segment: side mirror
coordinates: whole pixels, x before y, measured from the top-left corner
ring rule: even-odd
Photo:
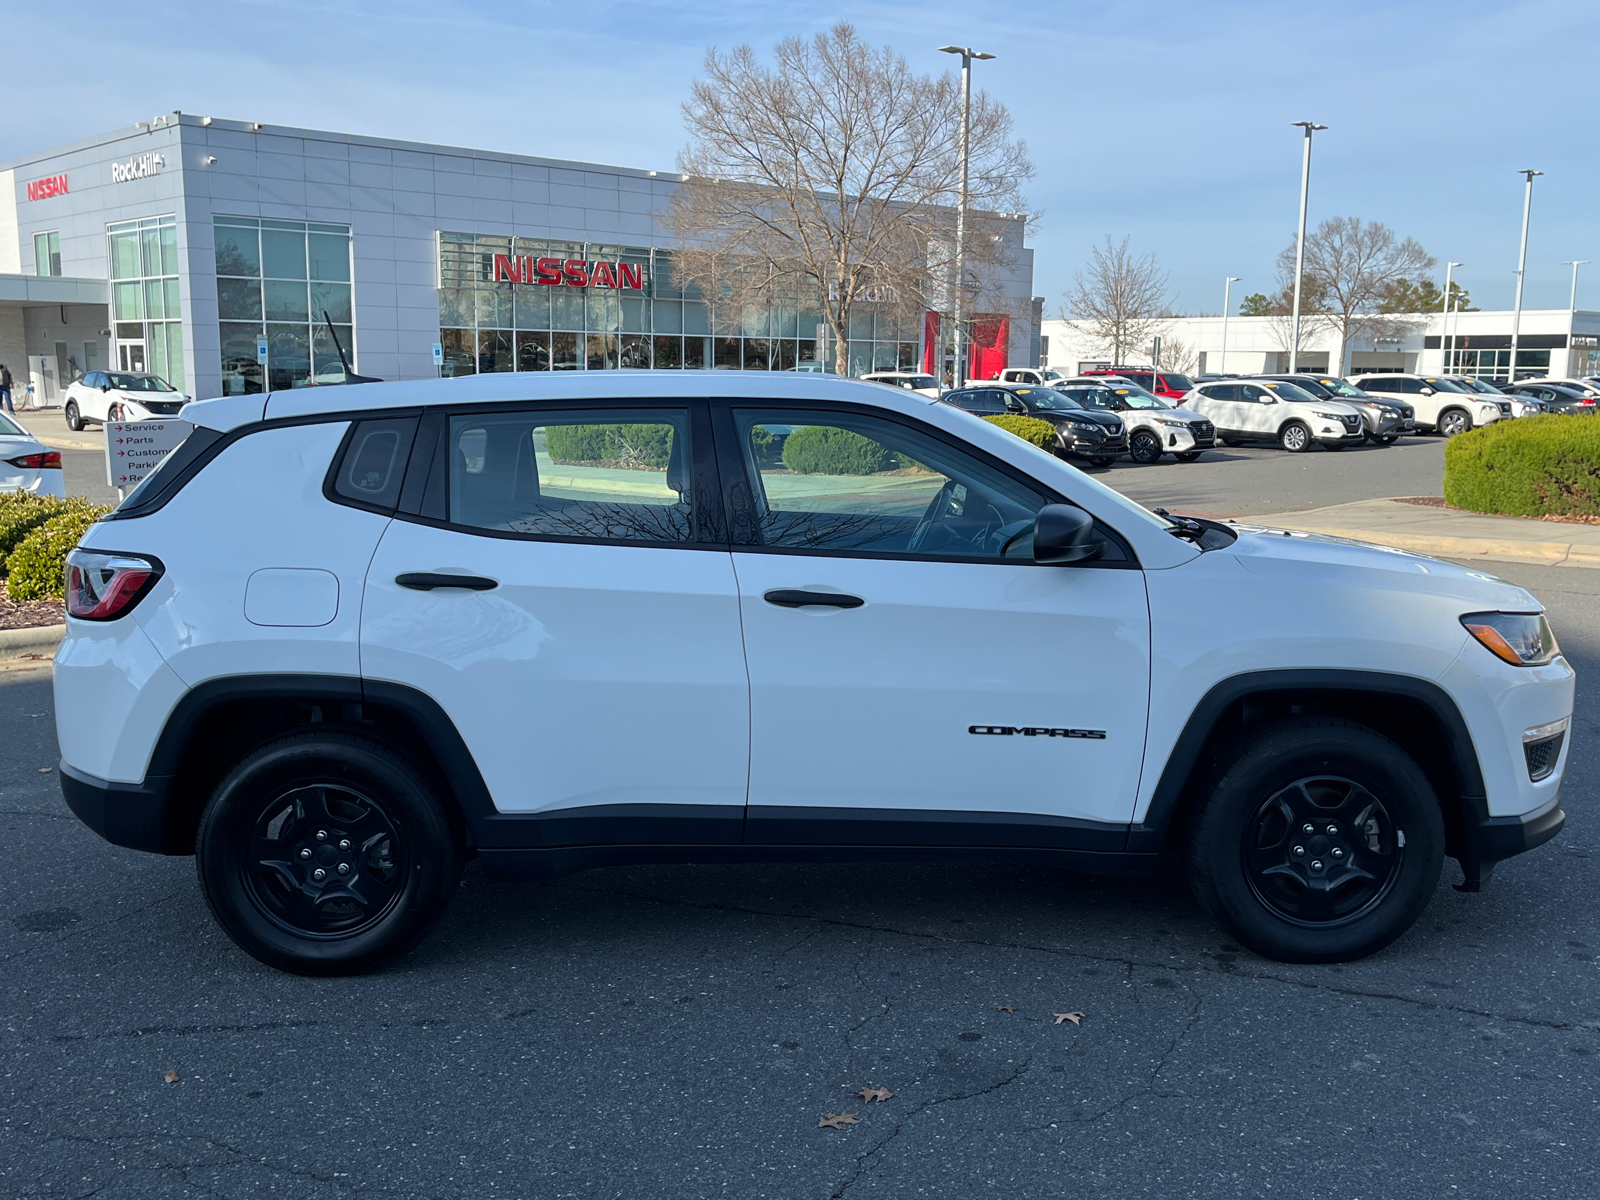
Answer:
[[[109,385],[105,384],[100,385],[100,389],[103,393],[107,393],[109,390]]]
[[[1006,401],[1006,409],[1011,412],[1022,413],[1026,413],[1026,406],[1016,399],[1008,398]]]
[[[1086,562],[1098,559],[1105,551],[1105,543],[1095,531],[1093,517],[1082,509],[1062,504],[1050,504],[1042,508],[1036,516],[1033,551],[1034,561],[1044,564],[1060,564]]]
[[[1428,387],[1423,387],[1420,394],[1427,396],[1435,395],[1435,389]]]
[[[1278,402],[1276,397],[1270,394],[1260,397],[1260,402],[1264,404],[1275,404]]]

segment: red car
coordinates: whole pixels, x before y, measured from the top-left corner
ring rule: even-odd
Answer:
[[[1180,402],[1195,385],[1187,375],[1167,371],[1153,372],[1151,367],[1138,368],[1106,368],[1085,370],[1083,376],[1104,376],[1113,375],[1125,378],[1160,397]]]

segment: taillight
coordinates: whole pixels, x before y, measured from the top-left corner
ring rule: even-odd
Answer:
[[[49,451],[44,453],[20,456],[6,460],[10,465],[21,468],[30,468],[34,469],[45,468],[62,469],[61,454],[57,451]]]
[[[75,548],[68,554],[66,587],[68,615],[78,619],[96,621],[114,620],[130,611],[161,577],[164,569],[157,559],[129,554]]]

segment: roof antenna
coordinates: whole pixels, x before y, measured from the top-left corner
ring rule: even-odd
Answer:
[[[356,374],[352,369],[327,310],[323,309],[323,314],[330,336],[337,351],[344,371],[344,383],[353,384],[383,381],[375,377],[367,377]]]

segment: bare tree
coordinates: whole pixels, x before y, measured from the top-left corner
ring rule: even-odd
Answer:
[[[1161,350],[1161,370],[1187,375],[1194,374],[1197,364],[1197,355],[1194,349],[1186,343],[1176,338],[1163,338]],[[1153,361],[1153,342],[1149,348]]]
[[[776,305],[820,312],[836,343],[836,370],[846,375],[850,311],[861,301],[883,304],[907,317],[947,305],[951,295],[959,173],[960,87],[954,75],[916,76],[897,53],[863,44],[844,21],[809,42],[790,37],[777,44],[775,67],[764,66],[747,44],[724,55],[712,49],[683,109],[691,140],[677,161],[686,178],[666,217],[680,244],[673,259],[680,281],[712,302],[716,328],[737,326],[746,314]],[[969,202],[966,247],[966,294],[976,302],[995,275],[1014,261],[1024,223],[1021,183],[1033,173],[1023,142],[1011,137],[1011,118],[1005,107],[979,91],[971,99]]]
[[[1146,343],[1166,326],[1168,276],[1160,270],[1153,255],[1136,257],[1130,252],[1128,236],[1118,245],[1107,235],[1103,245],[1091,246],[1088,269],[1075,273],[1075,285],[1066,298],[1064,318],[1108,349],[1115,363],[1125,363],[1127,352]]]
[[[1401,336],[1410,325],[1380,311],[1401,279],[1418,276],[1432,269],[1437,263],[1414,238],[1401,239],[1384,224],[1348,217],[1326,219],[1306,238],[1304,263],[1307,285],[1302,290],[1302,314],[1336,333],[1341,344],[1337,372],[1343,374],[1353,341],[1361,337],[1375,340]],[[1293,242],[1279,256],[1278,267],[1285,297],[1293,277],[1295,255]],[[1311,306],[1305,302],[1308,291],[1314,297]]]

